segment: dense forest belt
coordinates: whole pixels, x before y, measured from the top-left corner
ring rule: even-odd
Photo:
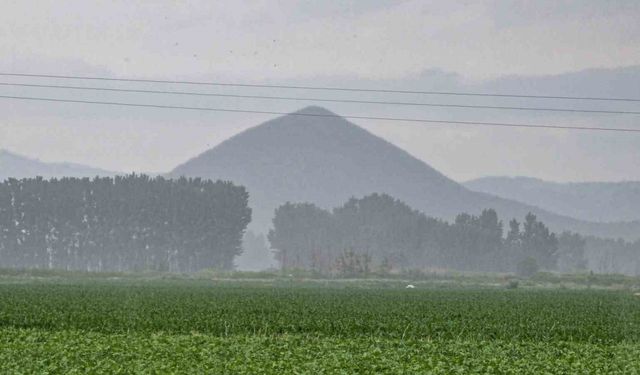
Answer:
[[[267,237],[280,266],[287,269],[304,269],[319,273],[339,275],[343,277],[367,277],[373,274],[384,277],[392,271],[436,269],[482,272],[509,272],[528,277],[540,270],[573,273],[590,271],[598,273],[640,275],[640,241],[633,242],[584,236],[580,234],[568,232],[554,233],[532,213],[525,215],[522,223],[516,219],[500,218],[493,208],[484,209],[478,216],[462,212],[451,222],[428,216],[390,195],[374,193],[360,198],[351,198],[341,206],[328,210],[309,203],[286,203],[276,208],[272,227]]]
[[[205,268],[229,269],[233,267],[233,258],[241,252],[241,238],[251,218],[251,210],[248,206],[248,194],[245,188],[228,182],[183,178],[171,180],[160,177],[152,178],[142,175],[87,179],[69,178],[45,180],[41,178],[20,180],[10,179],[0,183],[0,267],[98,271],[132,271],[149,270],[179,272],[190,272]]]
[[[0,283],[0,361],[3,371],[25,373],[115,373],[224,373],[243,374],[266,373],[456,373],[637,373],[640,369],[640,299],[629,291],[555,290],[423,288],[410,289],[356,282],[322,287],[312,281],[290,284],[273,282],[213,282],[209,280],[80,280],[60,279],[56,281],[18,280]]]

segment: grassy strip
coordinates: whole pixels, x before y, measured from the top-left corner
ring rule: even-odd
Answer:
[[[237,271],[205,270],[191,274],[172,273],[151,271],[131,272],[95,272],[37,269],[0,269],[0,283],[20,283],[38,281],[66,281],[70,282],[98,280],[131,280],[149,281],[162,280],[222,280],[288,282],[346,283],[350,284],[357,283],[376,285],[404,283],[408,282],[429,285],[507,287],[515,282],[519,287],[532,288],[558,288],[581,289],[586,288],[628,290],[640,290],[640,277],[611,274],[593,274],[587,273],[565,274],[541,272],[529,278],[522,279],[510,274],[462,272],[441,270],[437,271],[415,270],[408,270],[399,273],[375,274],[355,279],[349,279],[302,270],[273,271]]]

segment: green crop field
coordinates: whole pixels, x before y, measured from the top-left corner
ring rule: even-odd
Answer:
[[[504,289],[500,288],[441,288],[422,286],[405,290],[400,283],[378,284],[264,281],[158,280],[104,280],[4,281],[0,282],[0,364],[2,373],[227,373],[231,374],[286,373],[443,373],[512,373],[614,373],[629,374],[640,373],[640,298],[627,291]]]

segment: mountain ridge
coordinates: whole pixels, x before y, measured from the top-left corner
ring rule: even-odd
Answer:
[[[634,221],[640,219],[640,181],[600,182],[566,182],[560,183],[536,178],[521,176],[489,176],[464,182],[463,185],[472,190],[480,192],[489,193],[508,199],[512,199],[546,209],[551,209],[560,214],[588,221],[599,222]]]
[[[40,176],[44,178],[79,177],[112,176],[118,173],[80,164],[64,162],[60,163],[49,163],[17,154],[4,149],[0,149],[0,182],[10,178],[27,178]]]

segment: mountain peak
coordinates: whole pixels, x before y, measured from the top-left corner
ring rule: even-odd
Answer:
[[[273,119],[238,135],[251,134],[257,137],[274,137],[278,138],[288,135],[292,132],[303,138],[308,137],[320,136],[327,137],[350,137],[339,132],[349,129],[359,128],[341,116],[323,107],[311,105]]]
[[[293,114],[311,115],[324,116],[333,116],[338,117],[340,116],[323,107],[311,105],[303,108],[292,113]]]

